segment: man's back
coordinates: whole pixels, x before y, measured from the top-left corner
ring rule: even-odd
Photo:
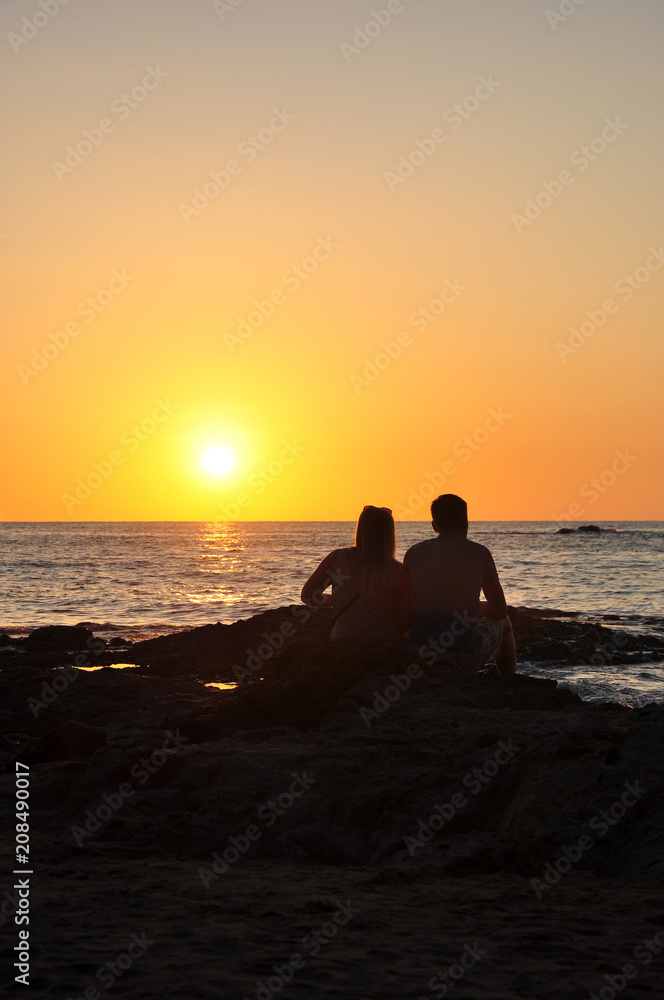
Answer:
[[[469,540],[453,530],[443,530],[435,537],[412,546],[405,555],[404,564],[411,577],[413,614],[409,640],[414,646],[433,641],[454,648],[473,648],[476,635],[474,624],[480,616],[480,591],[483,590],[492,614],[499,618],[506,616],[506,604],[493,558],[486,547]]]

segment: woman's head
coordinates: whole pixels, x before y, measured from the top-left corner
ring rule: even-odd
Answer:
[[[357,523],[355,535],[355,548],[361,552],[368,575],[369,583],[380,576],[389,566],[395,558],[396,548],[395,526],[391,511],[387,508],[369,505],[364,507]]]

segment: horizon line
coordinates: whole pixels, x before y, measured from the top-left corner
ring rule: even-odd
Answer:
[[[147,520],[129,519],[115,519],[76,521],[66,520],[1,520],[0,525],[19,524],[69,524],[73,525],[92,524],[217,524],[221,525],[238,524],[313,524],[356,523],[357,518],[351,519],[267,519],[219,521],[200,519],[151,519]],[[469,519],[469,524],[485,523],[506,524],[512,523],[571,524],[651,523],[664,523],[664,519],[656,518],[616,518],[604,520],[567,520],[563,522],[550,518],[478,519]],[[394,520],[399,524],[430,524],[431,517],[421,520]]]

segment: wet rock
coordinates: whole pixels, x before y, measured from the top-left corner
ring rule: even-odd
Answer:
[[[90,648],[89,644],[94,638],[93,634],[89,629],[76,626],[45,626],[37,629],[30,633],[24,644],[27,650],[36,652],[49,651],[82,651]],[[94,640],[99,643],[104,640]]]

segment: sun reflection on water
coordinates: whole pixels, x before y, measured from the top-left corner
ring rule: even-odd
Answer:
[[[246,551],[246,531],[241,524],[232,524],[225,522],[206,522],[198,525],[195,539],[197,549],[191,589],[182,589],[177,596],[196,606],[219,604],[230,607],[240,603],[246,599],[243,593],[244,588],[237,586],[236,577],[246,573],[245,555]]]

